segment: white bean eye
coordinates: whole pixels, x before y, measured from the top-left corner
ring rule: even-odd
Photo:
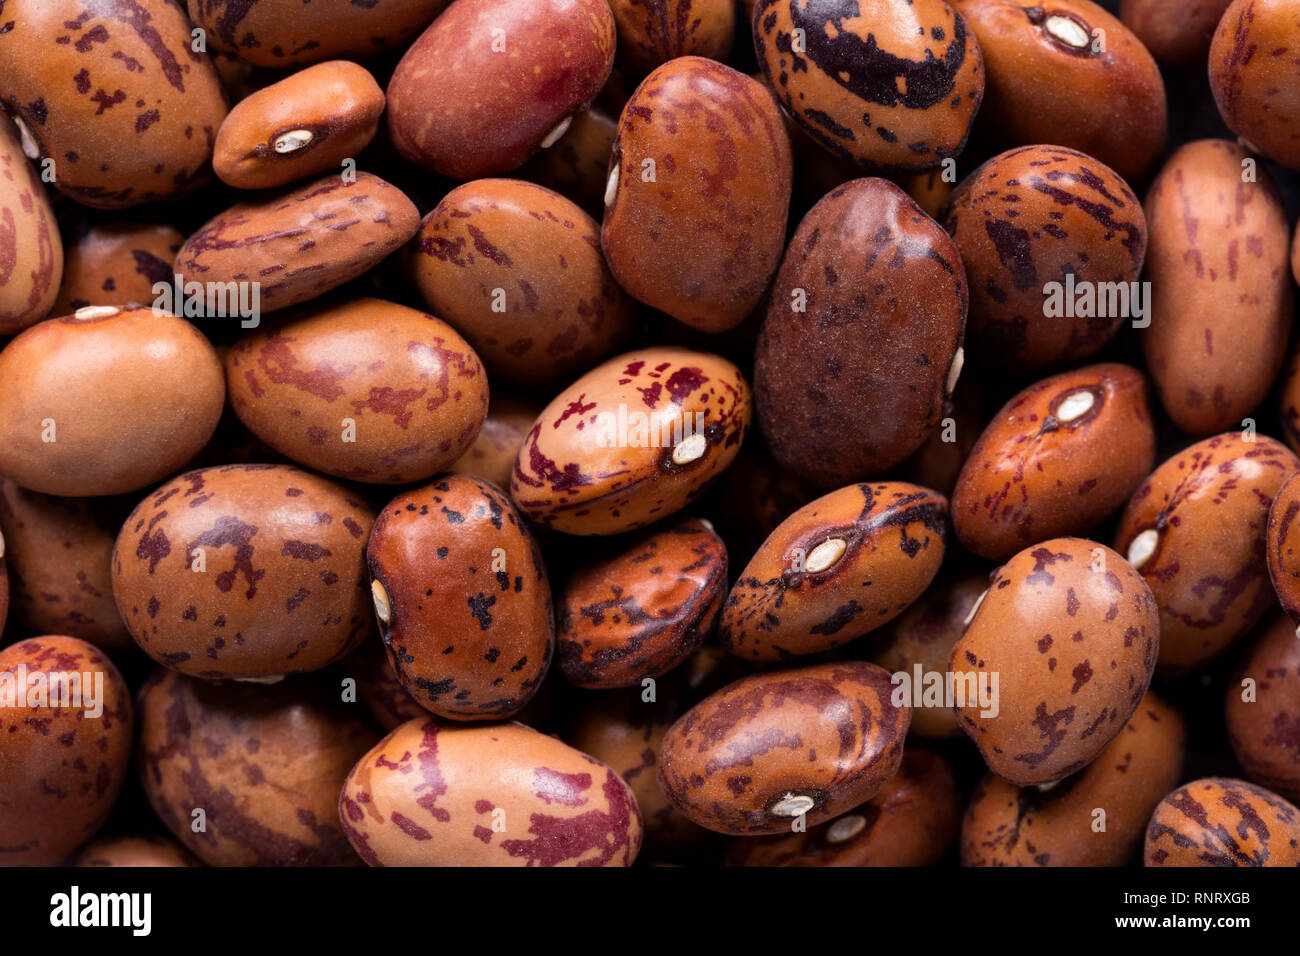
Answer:
[[[697,433],[687,437],[675,446],[671,456],[674,463],[678,465],[687,465],[697,460],[707,451],[707,439],[703,434]]]
[[[811,796],[799,794],[787,794],[783,799],[771,808],[771,813],[776,816],[795,817],[805,814],[815,806],[815,801]]]
[[[1089,34],[1072,18],[1061,16],[1052,16],[1047,18],[1045,28],[1050,34],[1063,43],[1077,49],[1086,48],[1089,44]]]
[[[1059,405],[1055,416],[1060,423],[1068,424],[1087,414],[1094,406],[1096,402],[1096,394],[1090,389],[1082,389],[1068,395]]]
[[[1154,529],[1148,529],[1137,535],[1130,544],[1127,554],[1128,561],[1135,569],[1140,570],[1145,563],[1149,560],[1156,550],[1159,540],[1159,532]]]
[[[314,140],[314,135],[310,130],[299,129],[283,133],[274,140],[272,148],[276,154],[285,154],[297,151],[309,145]]]
[[[812,549],[805,561],[804,568],[806,572],[814,574],[823,572],[838,562],[847,550],[847,542],[842,538],[831,538],[822,542]]]
[[[379,580],[373,580],[371,586],[372,597],[377,617],[383,624],[389,624],[391,616],[391,607],[386,590]]]

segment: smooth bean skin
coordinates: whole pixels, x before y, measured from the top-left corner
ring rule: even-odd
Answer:
[[[80,639],[116,657],[136,649],[112,597],[112,550],[124,517],[133,504],[130,498],[96,499],[47,496],[23,489],[11,481],[0,478],[0,529],[4,539],[0,554],[9,572],[9,593],[15,618],[31,633],[62,634]]]
[[[325,309],[306,309],[287,322],[256,332],[236,343],[225,357],[231,406],[250,432],[294,461],[338,477],[373,483],[396,484],[427,480],[459,458],[473,444],[489,408],[488,379],[475,351],[450,325],[424,312],[376,299],[361,298]]]
[[[993,575],[987,592],[952,651],[949,668],[965,685],[976,684],[953,701],[960,726],[976,744],[992,772],[1015,786],[1056,783],[1087,766],[1125,727],[1149,686],[1161,641],[1160,620],[1155,599],[1143,578],[1118,554],[1095,542],[1077,538],[1055,538],[1017,553]]]
[[[433,720],[413,720],[395,729],[359,761],[348,776],[339,799],[339,814],[354,849],[369,866],[631,866],[644,839],[642,820],[633,791],[613,769],[553,738],[515,722],[479,727],[439,727]]]
[[[1187,747],[1187,731],[1183,715],[1149,692],[1121,731],[1087,767],[1046,791],[1034,786],[1018,787],[989,773],[978,786],[965,813],[962,826],[961,859],[963,866],[1127,866],[1142,845],[1146,826],[1157,805],[1180,780]]]
[[[225,397],[225,382],[218,357],[209,341],[194,325],[175,316],[150,309],[104,309],[109,313],[51,319],[32,327],[9,342],[0,356],[0,474],[31,490],[47,494],[78,497],[111,495],[137,491],[174,473],[206,445],[218,425]]]
[[[1229,743],[1238,761],[1252,781],[1291,801],[1300,800],[1300,750],[1290,733],[1300,719],[1300,645],[1294,621],[1285,615],[1273,614],[1257,631],[1227,687],[1226,716]],[[1247,680],[1254,682],[1252,687],[1246,687]]]
[[[1279,488],[1269,510],[1265,536],[1265,550],[1268,572],[1281,607],[1300,625],[1300,520],[1300,471],[1288,477]]]
[[[517,714],[531,699],[547,673],[555,648],[555,626],[551,592],[541,554],[530,532],[502,490],[470,475],[450,475],[396,497],[381,510],[367,544],[366,559],[380,632],[399,682],[421,705],[442,719],[457,721],[503,719]]]
[[[228,107],[219,76],[206,52],[194,50],[190,24],[180,6],[168,0],[134,0],[128,3],[105,3],[100,0],[14,0],[6,5],[0,50],[0,104],[26,126],[41,162],[53,160],[53,187],[79,203],[98,209],[117,209],[189,195],[210,181],[213,144]]]
[[[198,680],[159,667],[142,686],[138,700],[140,733],[137,748],[137,769],[146,795],[159,819],[185,848],[210,866],[360,866],[343,833],[335,812],[338,793],[349,770],[377,738],[355,704],[342,703],[330,684],[298,677],[270,686]],[[204,810],[203,828],[193,827],[195,808]]]
[[[0,232],[0,336],[14,334],[46,317],[55,305],[65,266],[65,253],[58,224],[48,195],[21,147],[18,131],[7,119],[0,118],[0,223],[4,224]]]
[[[1175,676],[1202,668],[1248,632],[1268,610],[1275,598],[1268,575],[1265,541],[1270,506],[1285,481],[1300,468],[1300,460],[1276,440],[1260,435],[1231,432],[1200,441],[1159,465],[1136,492],[1123,513],[1115,537],[1115,550],[1129,556],[1149,585],[1160,608],[1160,644],[1159,671],[1162,676]]]
[[[1220,19],[1211,43],[1209,58],[1210,86],[1224,124],[1256,149],[1288,169],[1300,170],[1300,38],[1296,26],[1297,7],[1294,0],[1235,0]]]
[[[1154,811],[1146,832],[1143,864],[1148,867],[1247,867],[1300,866],[1300,809],[1270,791],[1245,781],[1222,778],[1199,778],[1171,792]]]
[[[603,689],[640,686],[646,678],[657,678],[679,665],[714,631],[727,591],[728,569],[726,548],[720,537],[700,521],[688,518],[645,536],[620,553],[582,566],[565,584],[559,596],[557,661],[565,677],[576,686]]]
[[[1080,151],[1105,164],[1127,180],[1139,180],[1163,152],[1168,128],[1165,87],[1159,67],[1146,47],[1122,21],[1092,0],[1055,0],[1051,5],[1028,5],[1009,0],[953,0],[980,45],[987,76],[981,116],[1008,146],[1048,143]],[[1170,19],[1183,20],[1182,10]]]
[[[1218,22],[1233,0],[1120,0],[1120,18],[1160,64],[1181,65],[1201,60],[1207,56]]]
[[[707,697],[675,722],[661,745],[658,762],[659,781],[672,804],[700,826],[733,836],[787,833],[798,810],[809,828],[857,807],[879,792],[898,771],[912,708],[893,704],[889,674],[866,662],[848,661],[766,673],[744,678]],[[784,745],[773,748],[767,740],[780,739]]]
[[[834,155],[854,161],[863,169],[898,170],[928,168],[961,153],[985,91],[985,74],[981,49],[965,19],[943,0],[880,0],[867,6],[850,0],[811,3],[795,0],[758,0],[752,16],[756,58],[784,107],[811,137]],[[794,42],[795,30],[801,30],[802,43]]]
[[[456,180],[473,180],[514,170],[566,128],[563,124],[589,106],[610,76],[616,49],[616,25],[606,0],[458,0],[408,48],[389,82],[387,126],[396,147],[407,160]]]
[[[274,188],[339,167],[344,160],[356,157],[375,137],[385,102],[384,93],[366,68],[344,59],[312,65],[247,97],[234,106],[218,130],[214,146],[213,168],[224,183],[243,190]]]
[[[794,656],[817,653],[845,644],[891,621],[922,595],[944,560],[948,500],[930,490],[898,481],[847,486],[813,501],[783,521],[744,568],[726,600],[719,628],[719,640],[730,652],[748,661],[787,661]]]
[[[967,549],[989,559],[1001,560],[1040,540],[1087,533],[1123,506],[1153,468],[1156,439],[1144,375],[1129,366],[1109,362],[1049,377],[1017,394],[993,418],[976,443],[961,470],[952,499],[953,522],[958,537]]]
[[[589,372],[556,397],[539,416],[520,449],[511,480],[511,496],[527,519],[568,534],[602,535],[637,529],[675,513],[696,499],[737,454],[751,420],[752,403],[748,384],[734,364],[718,356],[677,348],[652,348],[620,355]]]
[[[760,83],[716,61],[693,56],[674,59],[652,72],[637,88],[623,110],[612,153],[601,244],[615,279],[635,298],[692,327],[715,334],[737,326],[757,307],[781,259],[793,177],[791,146],[780,111],[770,91]]]
[[[89,226],[83,234],[69,234],[65,254],[63,278],[56,301],[49,313],[53,316],[67,316],[86,306],[139,306],[153,303],[157,297],[153,290],[155,283],[174,284],[173,262],[185,238],[174,227],[161,223],[137,223],[119,221]]]
[[[133,710],[130,691],[120,672],[102,651],[76,638],[55,635],[34,637],[0,649],[0,672],[7,675],[1,686],[9,698],[0,710],[0,740],[4,740],[0,778],[0,866],[55,866],[93,836],[109,817],[126,778],[133,737]],[[76,675],[97,685],[93,692],[82,692],[80,707],[75,696],[65,703],[53,682],[56,675]],[[77,686],[64,684],[70,696]],[[98,704],[91,704],[89,693],[95,694]]]
[[[1058,363],[1076,363],[1098,352],[1115,334],[1125,319],[1120,298],[1114,308],[1066,308],[1068,282],[1102,284],[1137,282],[1147,248],[1147,225],[1140,202],[1120,176],[1096,159],[1065,147],[1034,145],[1008,151],[985,163],[959,183],[949,202],[944,221],[960,252],[971,295],[967,334],[972,358],[1019,371],[1031,371]],[[1054,302],[1049,300],[1049,283],[1060,283]]]
[[[920,447],[938,425],[954,382],[953,369],[962,340],[968,301],[965,275],[956,246],[946,232],[891,182],[874,178],[855,180],[827,194],[800,223],[777,275],[756,350],[754,383],[759,425],[776,460],[809,482],[828,488],[871,478],[900,463]]]
[[[358,172],[351,181],[332,175],[295,188],[239,203],[209,221],[186,240],[176,258],[175,269],[185,283],[259,283],[259,311],[265,313],[307,301],[365,273],[412,238],[420,226],[418,210],[400,190],[370,173]]]
[[[1287,218],[1279,192],[1265,168],[1257,168],[1255,182],[1243,182],[1243,163],[1249,157],[1238,145],[1224,140],[1202,140],[1182,146],[1165,164],[1151,187],[1144,205],[1149,231],[1146,278],[1151,284],[1150,326],[1140,332],[1145,360],[1164,408],[1180,429],[1196,437],[1243,426],[1242,421],[1264,400],[1283,363],[1291,325],[1293,293],[1287,267],[1288,243]]]
[[[636,305],[614,280],[600,250],[600,226],[571,201],[541,186],[514,179],[480,179],[451,191],[422,222],[411,261],[412,276],[429,308],[464,334],[486,365],[493,380],[525,387],[551,388],[571,380],[627,346],[636,328]]]
[[[373,512],[344,488],[315,474],[283,465],[231,465],[191,471],[161,486],[137,506],[120,530],[113,554],[113,595],[133,639],[159,664],[188,675],[208,679],[266,679],[319,670],[345,657],[371,633],[373,626],[363,558],[365,542],[374,521]]]

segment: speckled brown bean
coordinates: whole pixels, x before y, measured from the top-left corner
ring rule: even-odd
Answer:
[[[1095,542],[1077,538],[1057,538],[1025,549],[999,568],[951,655],[949,669],[966,693],[955,694],[954,707],[963,730],[972,738],[991,770],[1005,781],[1022,786],[1057,782],[1087,766],[1122,731],[1148,689],[1160,644],[1160,621],[1156,602],[1142,577],[1120,555]]]
[[[97,0],[12,0],[5,10],[6,29],[0,35],[0,105],[22,120],[42,160],[53,160],[54,187],[79,202],[96,208],[113,209],[190,194],[210,178],[210,161],[216,132],[227,112],[220,79],[207,53],[193,50],[190,24],[177,4],[161,0],[134,0],[130,3],[104,3]]]
[[[397,149],[408,160],[454,179],[469,180],[511,171],[563,134],[571,117],[587,108],[610,76],[616,50],[616,26],[606,0],[458,0],[411,45],[395,70],[388,87],[388,130]]]
[[[770,91],[760,83],[715,61],[692,56],[675,59],[653,71],[633,94],[623,111],[611,159],[601,243],[614,276],[632,296],[684,323],[707,332],[722,332],[737,325],[756,308],[781,259],[792,186],[792,151],[780,111]]]
[[[1289,477],[1280,487],[1269,510],[1265,542],[1266,561],[1270,578],[1282,607],[1296,623],[1300,625],[1300,520],[1300,471]]]
[[[428,307],[463,333],[484,361],[494,380],[527,386],[551,386],[568,381],[625,347],[636,328],[636,306],[614,280],[600,250],[600,226],[576,205],[549,189],[519,180],[487,178],[453,189],[423,221],[410,262],[414,279]]]
[[[1007,146],[1046,143],[1076,149],[1096,158],[1130,181],[1140,178],[1164,150],[1168,125],[1165,88],[1159,68],[1150,53],[1122,21],[1091,0],[1053,0],[1049,4],[1028,5],[1017,0],[953,0],[979,42],[988,76],[982,115]]]
[[[173,264],[184,238],[175,228],[163,224],[117,222],[91,226],[75,238],[70,236],[66,250],[62,285],[50,315],[65,316],[87,306],[113,306],[148,305],[158,299],[153,290],[155,283],[174,284]]]
[[[348,777],[339,800],[339,816],[356,852],[371,866],[631,866],[642,843],[642,820],[630,788],[614,770],[551,737],[514,722],[480,727],[439,728],[432,720],[415,720],[398,727],[361,759]]]
[[[644,526],[671,515],[693,501],[736,456],[751,421],[752,406],[749,388],[738,368],[718,356],[678,348],[662,347],[627,353],[592,370],[559,395],[543,411],[522,445],[512,475],[511,496],[528,519],[569,534],[612,534]]]
[[[55,304],[65,265],[60,231],[48,196],[34,169],[23,153],[18,132],[12,124],[0,113],[0,269],[0,336],[14,334],[44,318]]]
[[[375,609],[383,639],[400,682],[419,703],[434,714],[452,720],[502,719],[517,714],[535,693],[547,671],[554,650],[555,629],[549,582],[536,543],[504,492],[487,482],[465,475],[449,475],[432,484],[396,497],[379,513],[366,552]]]
[[[617,120],[595,107],[576,115],[566,132],[555,145],[537,154],[519,173],[521,178],[538,183],[568,198],[597,220],[603,216],[608,162],[617,132]]]
[[[1270,505],[1284,482],[1300,468],[1300,460],[1277,441],[1263,436],[1229,433],[1200,441],[1162,463],[1135,493],[1124,512],[1115,537],[1115,548],[1128,557],[1150,586],[1160,608],[1160,646],[1159,669],[1162,676],[1176,676],[1204,666],[1252,628],[1275,601],[1267,570],[1265,539]]]
[[[266,68],[318,62],[335,57],[360,57],[403,50],[452,0],[314,0],[307,6],[299,0],[186,0],[191,21],[206,32],[212,47],[238,54],[241,59]]]
[[[1136,36],[1159,63],[1172,66],[1204,61],[1217,25],[1232,0],[1120,0],[1120,19]]]
[[[1144,355],[1164,407],[1178,428],[1195,436],[1238,427],[1267,394],[1282,365],[1291,324],[1292,290],[1287,267],[1288,239],[1287,217],[1279,193],[1266,169],[1257,167],[1254,181],[1243,183],[1245,151],[1225,140],[1204,140],[1184,145],[1167,161],[1149,192],[1144,206],[1150,233],[1145,280],[1150,281],[1150,326],[1141,332]]]
[[[960,796],[952,769],[942,755],[908,746],[898,771],[878,794],[851,812],[802,833],[756,837],[743,837],[733,840],[727,852],[727,866],[840,867],[924,867],[936,864],[946,855],[957,835],[961,813]]]
[[[986,83],[980,48],[962,17],[942,0],[876,0],[868,8],[853,0],[828,0],[814,4],[803,0],[759,0],[752,15],[757,59],[781,101],[808,134],[834,154],[855,160],[864,167],[883,169],[927,168],[962,151],[981,101]]]
[[[557,660],[564,675],[574,685],[589,688],[619,688],[640,685],[644,678],[656,678],[677,666],[713,632],[728,589],[727,551],[720,537],[697,519],[689,518],[643,538],[619,554],[584,566],[567,581],[559,597]]]
[[[71,316],[42,322],[11,340],[0,355],[0,473],[23,487],[48,494],[71,496],[101,496],[135,491],[172,474],[202,449],[217,427],[226,395],[218,356],[201,332],[185,320],[147,309],[125,310],[104,308],[81,319]]]
[[[1126,866],[1139,851],[1151,812],[1180,779],[1188,740],[1182,715],[1149,692],[1123,729],[1088,766],[1075,775],[1045,790],[1035,786],[1017,787],[989,773],[975,791],[962,824],[961,863],[966,866]]]
[[[829,193],[807,215],[796,232],[776,278],[756,350],[754,384],[759,424],[775,459],[810,482],[828,488],[876,476],[916,452],[939,423],[945,402],[961,371],[960,349],[968,302],[965,273],[952,239],[893,183],[861,178]]]
[[[362,552],[373,521],[372,513],[335,483],[288,466],[234,465],[193,471],[164,485],[142,502],[122,526],[113,556],[113,594],[132,637],[155,660],[181,673],[208,678],[264,679],[317,670],[345,656],[371,631],[371,612]]]
[[[659,753],[658,772],[661,785],[674,806],[699,825],[734,836],[789,832],[801,820],[809,828],[857,807],[880,791],[899,768],[911,710],[891,702],[893,687],[885,670],[866,662],[848,661],[766,673],[744,678],[707,697],[675,722],[665,737]]]
[[[1227,684],[1226,717],[1228,737],[1233,752],[1251,780],[1292,801],[1300,800],[1300,646],[1294,622],[1285,615],[1274,614],[1254,638],[1234,676]],[[1243,686],[1248,679],[1253,682],[1249,687]]]
[[[1269,565],[1269,576],[1284,610],[1296,623],[1300,623],[1300,523],[1295,519],[1300,517],[1300,471],[1283,482],[1269,510],[1269,522],[1265,540],[1265,555]]]
[[[1121,508],[1153,468],[1155,452],[1155,435],[1143,374],[1128,366],[1111,363],[1080,369],[1047,378],[1019,393],[1006,404],[985,429],[962,469],[952,500],[953,523],[959,539],[969,551],[1000,561],[1029,545],[1049,538],[1085,534]]]
[[[121,867],[198,867],[203,865],[191,854],[170,838],[154,835],[133,837],[109,837],[96,840],[86,847],[70,862],[71,866],[104,868]]]
[[[346,159],[355,157],[374,139],[385,102],[383,91],[364,67],[343,59],[313,65],[250,95],[232,109],[218,131],[214,147],[213,168],[219,178],[230,186],[242,189],[272,188],[336,168]]]
[[[988,587],[988,573],[975,572],[956,575],[943,573],[915,604],[882,630],[879,637],[873,640],[868,651],[871,661],[893,674],[907,674],[912,681],[924,680],[925,673],[946,673],[953,646],[960,637],[976,603]],[[910,733],[922,737],[938,738],[960,736],[962,732],[951,706],[926,704],[913,707]]]
[[[719,627],[719,640],[734,654],[751,661],[777,661],[838,647],[891,621],[923,593],[942,563],[949,502],[930,490],[899,482],[847,486],[814,501],[794,513],[773,532],[743,570],[726,601]]]
[[[691,55],[722,61],[727,59],[732,47],[736,21],[736,0],[609,0],[617,25],[620,64],[638,74],[643,74],[674,58]]]
[[[49,636],[32,638],[0,650],[0,738],[3,742],[0,779],[0,866],[56,866],[93,835],[110,815],[126,776],[132,741],[132,708],[129,690],[118,670],[99,650],[73,637]]]
[[[286,324],[254,334],[233,346],[226,359],[232,409],[258,438],[295,461],[329,474],[360,481],[390,484],[426,480],[458,459],[472,444],[488,411],[488,381],[479,359],[467,342],[448,324],[423,312],[375,299],[359,299],[323,310],[315,310]]]
[[[1146,867],[1219,867],[1300,866],[1300,809],[1267,790],[1240,780],[1202,777],[1172,792],[1157,806],[1146,831],[1144,861]]]
[[[627,783],[636,799],[644,825],[646,850],[667,853],[712,839],[713,834],[693,822],[673,806],[664,793],[656,773],[659,748],[673,721],[667,708],[643,701],[640,689],[587,695],[566,742],[617,771]]]
[[[490,398],[488,414],[474,442],[462,457],[448,467],[447,471],[474,475],[502,488],[508,488],[514,464],[524,440],[541,411],[541,407],[528,399],[503,393],[494,388]]]
[[[12,482],[0,478],[0,529],[4,537],[3,556],[9,568],[15,616],[32,633],[57,633],[79,638],[115,656],[135,648],[112,598],[111,558],[114,542],[130,503],[45,496],[22,489]],[[0,613],[0,631],[4,620]]]
[[[1101,349],[1126,319],[1122,305],[1128,298],[1106,293],[1107,307],[1082,310],[1118,313],[1083,317],[1063,301],[1072,275],[1075,289],[1085,282],[1100,293],[1115,288],[1104,284],[1137,282],[1147,246],[1147,227],[1141,204],[1121,178],[1100,162],[1076,151],[1054,146],[1028,146],[999,155],[985,163],[959,185],[950,201],[946,224],[959,249],[972,295],[967,336],[980,360],[1019,370],[1033,370],[1059,362],[1078,362]],[[1060,316],[1047,315],[1053,291],[1059,291]],[[1061,290],[1048,290],[1048,283],[1061,283]]]
[[[1223,122],[1236,134],[1270,158],[1289,169],[1300,170],[1300,5],[1294,0],[1235,0],[1220,19],[1211,44],[1209,55],[1210,85]]]
[[[240,203],[220,214],[187,239],[176,258],[175,269],[185,282],[219,283],[260,282],[259,303],[261,312],[268,312],[309,300],[366,272],[413,237],[420,226],[418,210],[401,191],[375,176],[361,171],[348,183],[339,176],[330,176],[265,199]]]
[[[361,864],[344,837],[336,812],[337,795],[351,767],[377,739],[356,704],[343,704],[330,681],[295,678],[271,687],[197,680],[159,667],[142,687],[138,699],[140,732],[137,748],[137,765],[146,796],[161,821],[185,847],[211,866],[336,866]],[[203,810],[204,828],[195,828],[195,810]]]

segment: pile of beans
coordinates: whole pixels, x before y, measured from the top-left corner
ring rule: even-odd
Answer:
[[[1300,353],[1292,343],[1300,251],[1300,0],[1052,0],[368,0],[6,0],[0,17],[0,865],[1300,866]]]

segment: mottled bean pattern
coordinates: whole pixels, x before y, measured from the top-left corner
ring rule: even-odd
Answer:
[[[846,643],[891,621],[921,595],[939,569],[944,555],[948,506],[945,497],[905,482],[852,485],[815,500],[790,516],[770,536],[742,572],[726,601],[719,629],[720,640],[734,654],[751,661],[785,661],[796,655],[817,653]],[[829,565],[823,555],[836,556]]]
[[[393,731],[358,762],[343,787],[338,806],[344,829],[356,852],[371,866],[630,866],[641,848],[643,828],[635,797],[616,771],[552,738],[515,722],[480,727],[441,728],[431,720],[412,720]]]

